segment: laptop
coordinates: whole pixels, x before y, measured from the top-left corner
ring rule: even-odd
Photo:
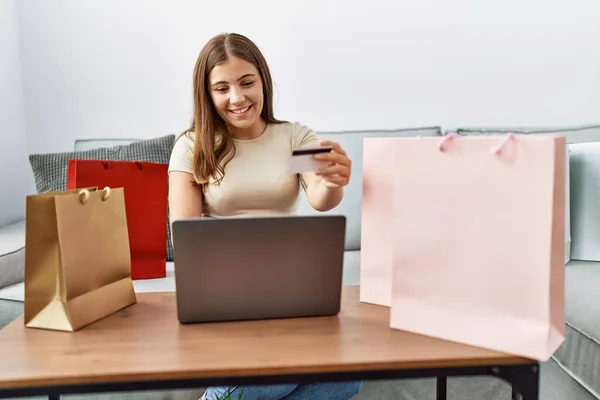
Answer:
[[[278,216],[231,218],[197,218],[177,220],[172,223],[176,294],[178,318],[181,324],[323,316],[337,315],[340,311],[346,224],[345,216],[329,215],[313,216]]]

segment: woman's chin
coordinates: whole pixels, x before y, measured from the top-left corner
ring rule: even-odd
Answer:
[[[229,125],[235,129],[244,130],[252,128],[256,123],[256,119],[233,120],[232,120],[230,119],[229,121]]]

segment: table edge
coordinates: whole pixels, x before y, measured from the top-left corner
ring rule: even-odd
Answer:
[[[483,367],[490,366],[522,366],[536,364],[540,361],[513,356],[498,359],[490,358],[475,360],[443,360],[412,361],[373,363],[333,364],[325,366],[275,367],[252,370],[248,369],[220,369],[197,371],[197,370],[141,372],[124,373],[120,372],[98,375],[83,375],[49,378],[29,378],[0,382],[0,390],[15,390],[36,387],[103,384],[122,384],[132,382],[165,381],[217,379],[222,378],[234,379],[239,378],[263,378],[276,377],[291,375],[311,375],[339,373],[378,372],[455,368]]]

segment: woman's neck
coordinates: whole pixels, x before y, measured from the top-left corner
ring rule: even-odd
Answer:
[[[241,129],[232,127],[229,127],[229,132],[232,137],[236,139],[243,140],[249,140],[254,139],[259,137],[263,134],[266,129],[267,125],[266,121],[261,118],[254,124],[250,127],[245,129]]]

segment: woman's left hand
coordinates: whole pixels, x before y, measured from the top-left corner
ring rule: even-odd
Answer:
[[[313,156],[315,160],[322,161],[328,161],[329,165],[319,169],[314,173],[318,176],[321,177],[326,187],[331,188],[338,188],[346,186],[349,182],[351,174],[351,161],[344,150],[338,143],[331,141],[324,140],[320,142],[320,146],[331,146],[333,151],[326,153],[320,153]]]

